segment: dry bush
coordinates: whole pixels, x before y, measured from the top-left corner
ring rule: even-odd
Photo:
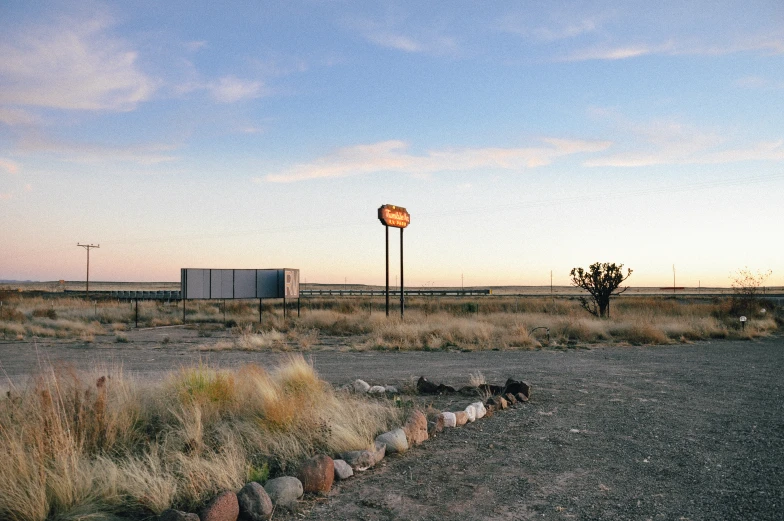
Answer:
[[[102,519],[117,514],[150,517],[172,506],[193,511],[216,493],[226,489],[238,490],[252,471],[271,463],[275,469],[285,469],[301,458],[319,452],[331,453],[368,447],[378,433],[400,423],[400,410],[385,402],[339,393],[319,379],[311,365],[301,357],[293,357],[270,372],[259,366],[246,366],[236,371],[222,371],[202,364],[173,372],[164,383],[153,386],[128,379],[119,369],[82,373],[69,368],[51,369],[35,378],[25,390],[13,389],[0,403],[0,520],[41,521],[48,519]]]

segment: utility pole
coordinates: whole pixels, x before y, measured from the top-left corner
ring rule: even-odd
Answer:
[[[85,248],[87,252],[87,260],[86,283],[86,290],[87,298],[89,298],[89,266],[90,248],[100,248],[100,245],[85,244],[85,245],[78,243],[77,242],[77,246]]]

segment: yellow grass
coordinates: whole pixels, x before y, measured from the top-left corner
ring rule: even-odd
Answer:
[[[335,392],[317,376],[311,365],[301,357],[294,357],[272,370],[250,364],[235,371],[221,370],[203,365],[183,368],[170,374],[165,382],[154,386],[133,380],[119,370],[84,373],[65,369],[49,369],[23,390],[12,390],[0,403],[0,519],[12,521],[42,521],[46,519],[105,519],[117,513],[151,516],[171,507],[194,510],[222,489],[238,490],[249,477],[266,465],[280,471],[304,456],[321,452],[330,453],[367,447],[378,433],[400,423],[399,410],[389,404]]]

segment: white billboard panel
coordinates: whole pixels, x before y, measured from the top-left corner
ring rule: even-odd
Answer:
[[[267,298],[299,298],[299,269],[203,269],[183,268],[181,272],[181,290],[183,299],[234,299]]]
[[[183,269],[181,272],[181,289],[183,298],[192,299],[205,299],[210,298],[210,270],[204,269]]]
[[[230,299],[234,298],[234,290],[233,286],[234,270],[226,269],[214,269],[210,271],[210,298],[217,299]]]
[[[245,298],[256,298],[256,274],[257,270],[249,269],[239,269],[234,271],[234,298],[242,299]]]

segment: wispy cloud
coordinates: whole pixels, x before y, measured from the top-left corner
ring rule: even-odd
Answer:
[[[110,35],[111,22],[107,18],[100,17],[89,20],[62,19],[59,25],[43,27],[26,27],[0,37],[0,82],[4,86],[0,91],[0,104],[80,110],[128,111],[149,98],[155,89],[155,82],[140,71],[137,65],[137,53],[126,42]]]
[[[404,24],[402,19],[389,18],[383,22],[367,18],[354,20],[348,24],[366,40],[381,47],[411,53],[421,53],[435,55],[455,55],[458,50],[458,42],[454,37],[446,35],[438,29],[436,24],[423,28],[415,27],[411,25],[401,28]]]
[[[0,169],[4,170],[10,174],[16,174],[19,172],[19,168],[17,164],[11,160],[0,157]]]
[[[179,85],[175,90],[180,94],[183,94],[196,91],[207,91],[215,101],[226,104],[233,103],[245,100],[254,99],[268,95],[270,91],[266,89],[262,81],[254,80],[244,80],[232,75],[228,75],[220,78],[214,81],[204,82],[199,82],[195,81]]]
[[[153,165],[175,161],[179,158],[172,153],[178,148],[169,144],[150,144],[119,146],[113,146],[53,139],[36,134],[29,134],[18,139],[17,150],[23,153],[47,153],[59,156],[65,161],[80,163],[133,163],[141,165]]]
[[[747,161],[784,161],[784,140],[777,140],[746,145],[732,144],[718,132],[707,132],[693,126],[676,121],[658,120],[645,123],[633,122],[610,110],[594,109],[592,114],[610,119],[627,138],[623,142],[619,142],[615,148],[628,149],[621,152],[617,152],[586,159],[582,164],[589,167],[639,167],[660,165],[693,164],[720,164]]]
[[[606,141],[586,141],[578,140],[544,139],[545,146],[524,148],[465,148],[433,150],[421,155],[415,155],[408,152],[409,146],[406,142],[394,140],[342,148],[333,153],[308,163],[303,163],[266,176],[264,180],[271,182],[292,182],[314,179],[335,178],[383,172],[395,172],[418,175],[449,171],[467,171],[485,169],[516,170],[530,169],[547,165],[559,157],[580,153],[598,152],[607,149],[611,144]]]
[[[0,200],[9,200],[13,198],[13,195],[10,193],[0,193]]]

